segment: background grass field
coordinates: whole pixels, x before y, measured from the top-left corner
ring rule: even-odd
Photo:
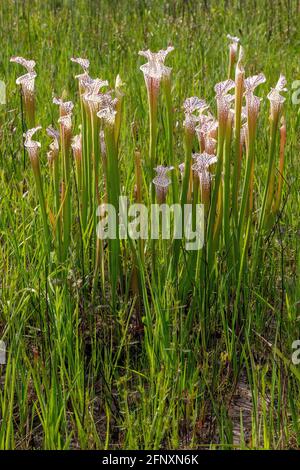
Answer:
[[[0,338],[7,343],[7,364],[0,366],[0,449],[143,448],[277,448],[300,447],[300,366],[291,365],[292,341],[300,339],[299,316],[300,287],[297,275],[300,266],[299,243],[299,106],[292,103],[292,81],[299,79],[300,4],[297,0],[188,1],[22,0],[2,0],[0,4],[0,79],[7,84],[7,104],[0,107]],[[135,122],[139,131],[139,143],[143,160],[148,156],[148,122],[147,99],[138,51],[144,49],[159,50],[171,44],[176,48],[167,60],[173,70],[174,138],[175,160],[183,162],[182,127],[184,98],[195,95],[205,98],[215,111],[214,84],[226,78],[228,58],[227,33],[239,36],[245,49],[245,65],[248,76],[263,71],[267,79],[260,92],[263,97],[276,84],[280,71],[286,75],[289,89],[285,105],[287,124],[286,168],[282,212],[269,240],[265,256],[254,272],[251,286],[246,285],[240,313],[241,333],[230,331],[231,317],[225,255],[220,253],[218,278],[207,309],[203,313],[200,303],[182,304],[175,285],[154,290],[155,303],[150,308],[153,322],[146,336],[134,326],[135,305],[128,294],[121,299],[116,313],[102,297],[91,300],[86,294],[75,254],[68,259],[68,277],[64,283],[55,270],[49,273],[43,257],[43,230],[28,157],[24,156],[20,94],[15,82],[19,69],[8,61],[14,54],[37,60],[37,122],[45,127],[58,121],[57,107],[51,103],[54,95],[77,101],[76,68],[70,61],[71,56],[89,57],[91,64],[91,74],[108,80],[112,85],[118,72],[126,84],[119,157],[124,192],[132,193],[134,184],[134,151],[136,143],[132,137],[131,122]],[[255,188],[260,198],[267,170],[268,104],[264,99],[259,120]],[[43,134],[41,160],[44,177],[48,177],[46,150],[49,140]],[[167,318],[171,338],[166,345],[161,336],[160,321]],[[204,320],[209,340],[204,345],[199,334],[199,325]],[[164,147],[158,147],[158,159],[164,162]],[[74,123],[77,128],[80,110],[77,102]],[[161,257],[159,269],[164,270],[164,261]],[[172,361],[168,360],[166,350],[171,351]],[[145,278],[145,290],[151,288]],[[234,344],[229,339],[236,333]]]

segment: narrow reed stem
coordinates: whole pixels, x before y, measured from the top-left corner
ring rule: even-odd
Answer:
[[[231,116],[229,115],[227,120],[225,141],[224,144],[224,176],[223,199],[224,208],[223,213],[223,229],[225,244],[227,248],[229,244],[230,232],[230,203],[231,199],[230,195],[231,165],[230,166],[231,148],[232,122]]]
[[[108,124],[104,126],[104,131],[107,154],[107,189],[108,203],[112,204],[118,215],[118,209],[120,190],[120,185],[118,165],[117,147],[116,147],[114,126]],[[109,262],[113,309],[115,309],[117,301],[117,290],[118,282],[120,279],[121,270],[120,251],[119,228],[119,221],[117,215],[115,239],[109,239]]]
[[[259,235],[263,229],[268,229],[268,219],[270,214],[273,194],[274,190],[274,164],[276,145],[277,132],[278,122],[278,116],[275,116],[275,118],[270,120],[271,124],[270,129],[270,141],[268,163],[268,167],[267,176],[264,194],[261,209],[260,219],[259,224]]]
[[[173,141],[173,112],[172,101],[171,84],[171,80],[169,76],[163,81],[166,100],[167,130],[168,154],[168,159],[167,164],[174,167],[174,169],[171,176],[172,182],[173,201],[174,203],[178,202],[178,177],[174,160]]]
[[[184,138],[185,161],[184,164],[184,172],[182,184],[181,199],[181,203],[182,207],[187,203],[187,199],[189,186],[191,166],[192,155],[193,133],[190,132],[189,129],[185,129]]]
[[[99,184],[100,158],[100,121],[97,116],[96,113],[91,111],[90,115],[91,117],[92,143],[92,150],[93,172],[93,191],[92,204],[93,204],[91,208],[92,212],[92,233],[96,235],[97,213],[97,208],[100,204]],[[98,275],[101,264],[101,246],[102,241],[96,237],[92,237],[91,243],[96,245],[94,263],[93,288],[93,296],[97,287]]]
[[[219,189],[222,176],[223,162],[224,145],[225,137],[225,132],[226,130],[224,126],[219,123],[218,134],[218,146],[217,155],[218,159],[217,163],[216,170],[212,192],[212,197],[209,215],[208,220],[208,228],[207,226],[208,234],[208,240],[213,240],[214,226],[216,221],[215,216],[216,218],[216,211],[217,203],[219,195]]]
[[[249,143],[247,147],[246,164],[246,168],[245,172],[243,189],[242,193],[241,206],[239,216],[239,230],[240,238],[242,241],[244,223],[246,218],[246,214],[250,216],[249,212],[250,204],[250,197],[251,175],[253,170],[254,148],[254,136],[249,134]]]
[[[117,100],[116,106],[115,127],[115,138],[116,146],[118,146],[119,138],[120,134],[121,122],[122,115],[123,101],[124,96],[123,89],[124,84],[123,83],[121,79],[118,74],[116,80],[115,89]]]
[[[286,134],[286,123],[284,118],[282,118],[282,123],[280,129],[280,154],[278,174],[278,181],[276,197],[272,208],[272,211],[274,215],[279,211],[280,204],[281,200],[283,183],[284,177],[283,179],[284,167],[285,156]]]
[[[87,121],[87,115],[85,107],[82,98],[81,101],[81,114],[82,136],[82,181],[81,204],[81,211],[82,225],[83,233],[85,233],[87,227],[88,207],[88,199],[89,177],[89,159],[90,157],[88,151],[88,144]]]
[[[32,166],[36,187],[39,200],[44,230],[45,252],[46,256],[49,256],[51,251],[51,240],[49,227],[48,222],[48,218],[43,188],[41,176],[39,160],[36,157],[35,161],[32,161]]]
[[[70,150],[69,139],[65,132],[62,130],[61,134],[61,138],[62,160],[63,169],[62,170],[64,191],[63,192],[62,204],[63,226],[63,258],[65,259],[70,246],[71,236],[71,220],[72,216],[71,207],[71,190],[70,183],[71,185],[70,172],[71,171],[70,164]]]
[[[157,98],[156,94],[148,89],[149,116],[150,122],[149,121],[150,130],[149,153],[151,182],[154,176],[154,172],[156,157],[156,152],[157,130]],[[155,260],[156,256],[155,249],[155,240],[151,240],[151,248],[152,270],[152,275],[154,280],[156,277],[156,264]],[[155,205],[155,189],[154,184],[151,183],[151,203]]]
[[[182,213],[181,224],[181,230],[184,226],[184,207],[188,200],[188,193],[190,181],[191,166],[192,156],[192,146],[194,134],[187,126],[184,132],[184,146],[185,154],[184,171],[182,183],[181,195],[180,200]],[[172,260],[172,277],[175,278],[177,271],[177,267],[180,251],[181,240],[176,238],[174,241],[173,255]]]
[[[235,93],[235,110],[234,119],[235,141],[235,155],[233,168],[232,191],[232,209],[233,217],[237,226],[238,214],[238,208],[237,208],[239,189],[240,166],[241,148],[241,116],[243,95],[244,81],[244,70],[239,68],[239,63],[236,70],[236,77],[235,84],[236,82]]]
[[[53,166],[54,164],[54,196],[55,202],[56,224],[56,238],[57,254],[59,262],[63,261],[62,260],[62,239],[61,216],[61,211],[60,188],[60,181],[59,160],[58,155],[54,161]]]

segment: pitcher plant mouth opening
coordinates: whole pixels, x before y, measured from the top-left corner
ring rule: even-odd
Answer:
[[[27,73],[21,76],[16,79],[16,84],[20,86],[22,97],[24,102],[24,106],[26,121],[27,128],[33,128],[35,125],[35,80],[37,76],[35,69],[36,64],[34,60],[28,60],[22,57],[14,56],[10,58],[10,62],[18,64],[22,66],[26,69]]]

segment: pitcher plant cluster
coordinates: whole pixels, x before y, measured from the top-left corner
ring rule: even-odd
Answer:
[[[182,160],[178,160],[175,152],[174,137],[172,69],[164,63],[170,59],[174,48],[170,46],[155,53],[148,50],[138,52],[146,61],[140,68],[144,76],[148,105],[149,140],[141,145],[133,128],[136,149],[133,155],[126,155],[125,161],[133,162],[135,170],[133,176],[132,191],[125,195],[131,203],[164,206],[176,204],[182,208],[189,203],[192,208],[191,216],[193,228],[197,223],[197,207],[201,203],[204,209],[204,243],[198,251],[189,253],[181,239],[175,236],[171,240],[159,239],[152,240],[115,238],[106,240],[97,237],[97,219],[103,215],[104,204],[111,204],[117,210],[124,183],[120,160],[122,128],[130,124],[124,120],[123,103],[130,91],[118,75],[112,88],[106,80],[90,77],[88,59],[72,58],[73,66],[82,69],[77,76],[80,116],[80,123],[76,132],[73,123],[74,104],[56,96],[52,104],[57,107],[57,126],[45,129],[49,139],[49,150],[42,149],[37,137],[41,131],[36,118],[35,83],[37,78],[34,61],[14,56],[11,61],[26,68],[26,73],[17,79],[22,95],[24,117],[27,129],[23,140],[31,162],[44,232],[45,255],[50,265],[61,266],[76,254],[81,263],[84,281],[92,294],[108,297],[114,307],[126,290],[125,278],[130,273],[132,293],[145,305],[149,302],[149,294],[145,288],[145,277],[149,278],[151,286],[168,285],[176,282],[182,298],[200,294],[202,286],[212,286],[217,274],[219,253],[225,253],[232,283],[236,288],[234,308],[236,313],[249,263],[256,263],[264,256],[265,240],[271,230],[280,211],[283,188],[286,127],[283,109],[285,100],[286,80],[282,75],[266,97],[260,97],[260,85],[267,81],[263,73],[247,77],[243,66],[244,53],[239,38],[228,36],[230,42],[227,78],[214,86],[216,103],[211,106],[201,97],[191,96],[182,103],[184,118],[182,122]],[[268,137],[268,167],[262,194],[258,194],[256,185],[257,175],[256,147],[262,134]],[[257,134],[261,110],[261,102],[266,99],[270,102],[268,108],[269,118],[267,127]],[[200,280],[200,284],[195,287],[194,279]],[[185,220],[182,210],[182,217],[176,224]],[[44,169],[46,158],[49,170]],[[50,181],[45,175],[49,171]]]

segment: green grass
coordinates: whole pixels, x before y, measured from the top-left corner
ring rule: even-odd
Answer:
[[[234,448],[287,448],[300,446],[300,368],[291,364],[292,342],[300,338],[299,317],[299,168],[299,107],[292,103],[292,82],[300,78],[298,50],[300,42],[298,2],[281,0],[178,2],[82,0],[15,1],[7,0],[0,3],[0,79],[7,84],[7,105],[0,106],[0,336],[7,343],[7,364],[0,366],[0,449],[83,449]],[[245,216],[237,234],[232,221],[221,229],[217,246],[208,238],[209,249],[193,257],[168,240],[136,246],[129,241],[105,247],[105,264],[95,271],[96,245],[93,216],[84,226],[73,168],[70,172],[72,191],[69,201],[72,209],[71,244],[63,247],[65,255],[59,263],[55,243],[49,249],[34,177],[28,156],[24,154],[22,134],[25,130],[19,90],[14,81],[21,70],[9,62],[10,56],[19,55],[36,60],[36,123],[45,128],[50,125],[57,127],[58,109],[52,102],[53,96],[62,96],[75,102],[73,125],[75,134],[81,121],[76,75],[80,69],[69,60],[73,56],[88,57],[91,62],[91,76],[107,79],[113,88],[118,73],[125,83],[122,119],[117,160],[121,185],[117,185],[114,141],[106,129],[108,149],[108,198],[114,201],[119,189],[133,200],[136,171],[143,184],[142,199],[150,202],[149,122],[147,96],[138,51],[149,48],[154,51],[165,48],[170,42],[175,49],[166,60],[172,68],[172,90],[173,114],[168,113],[169,101],[160,100],[156,164],[181,163],[185,158],[182,106],[185,98],[195,95],[206,99],[215,113],[214,84],[227,78],[228,62],[227,33],[240,36],[245,52],[246,77],[263,71],[268,81],[258,88],[262,98],[255,148],[254,210],[252,218]],[[259,220],[268,171],[269,128],[269,105],[266,95],[276,83],[281,71],[289,82],[284,108],[287,124],[285,178],[279,215],[266,236],[259,233]],[[36,139],[41,141],[40,163],[47,209],[54,207],[55,194],[46,156],[50,139],[41,131]],[[247,413],[235,403],[244,383],[248,394],[242,404],[251,406]],[[236,239],[239,246],[237,263],[227,245]],[[95,188],[91,185],[86,194],[93,201]],[[101,165],[100,191],[103,196],[103,174]],[[173,182],[169,197],[177,198]],[[230,147],[225,147],[225,161],[230,155]],[[138,135],[133,137],[133,121]],[[137,170],[141,157],[141,175]]]

